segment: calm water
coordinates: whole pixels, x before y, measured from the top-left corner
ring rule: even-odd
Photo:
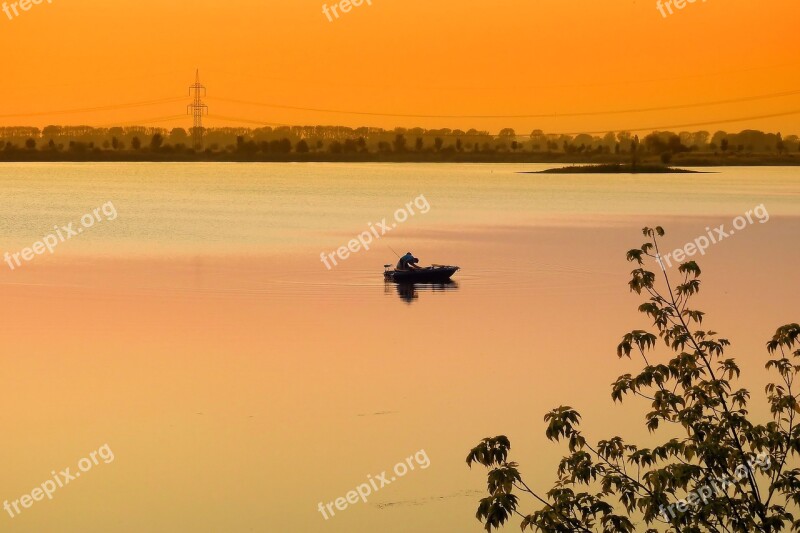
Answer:
[[[2,252],[19,252],[47,234],[112,201],[115,213],[13,270],[0,263],[4,340],[0,422],[6,430],[0,445],[0,500],[15,500],[107,442],[116,456],[14,518],[0,514],[3,531],[239,532],[480,532],[474,512],[485,483],[483,472],[465,467],[466,452],[483,436],[507,434],[531,486],[548,490],[563,449],[543,439],[542,415],[551,407],[568,403],[584,413],[584,430],[596,440],[613,434],[646,439],[641,410],[611,404],[608,383],[636,366],[616,358],[613,350],[624,332],[649,325],[635,310],[640,298],[628,293],[625,251],[642,243],[641,226],[661,224],[668,230],[665,248],[671,250],[762,204],[769,215],[709,248],[700,261],[705,281],[700,303],[713,327],[731,337],[754,398],[754,412],[763,412],[763,345],[778,325],[798,320],[797,243],[800,227],[800,170],[789,168],[725,168],[705,175],[573,176],[518,174],[544,165],[257,164],[0,164]],[[425,263],[459,264],[462,269],[448,286],[399,287],[382,282],[381,267],[409,249]],[[423,449],[430,466],[414,470],[326,521],[317,509]],[[423,195],[426,204],[380,239],[328,270],[320,260],[386,217],[391,226],[397,210]]]

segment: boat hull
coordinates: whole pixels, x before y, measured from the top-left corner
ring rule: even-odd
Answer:
[[[416,270],[402,271],[392,270],[384,272],[384,276],[385,280],[400,283],[432,283],[448,281],[459,269],[459,267],[453,266],[445,266],[441,267],[432,267]]]

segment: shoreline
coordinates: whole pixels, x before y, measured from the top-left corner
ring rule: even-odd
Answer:
[[[315,154],[243,154],[234,152],[156,153],[145,151],[140,153],[99,151],[85,154],[20,150],[0,152],[0,163],[109,162],[123,162],[128,163],[147,162],[151,163],[168,162],[182,163],[193,162],[203,163],[220,162],[245,163],[465,163],[488,163],[543,164],[589,166],[613,166],[630,167],[630,157],[602,155],[588,157],[549,153],[474,153],[470,152],[454,153],[370,153],[336,154],[323,153]],[[677,167],[800,166],[800,155],[753,154],[749,155],[721,155],[709,154],[676,155],[670,163]],[[639,159],[637,166],[643,168],[665,167],[657,157]]]

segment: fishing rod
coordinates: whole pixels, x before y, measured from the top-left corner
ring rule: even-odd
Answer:
[[[402,258],[401,257],[392,247],[385,243],[384,243],[398,258]],[[389,269],[393,266],[390,264],[386,264],[385,263],[384,268],[386,272],[386,269]]]

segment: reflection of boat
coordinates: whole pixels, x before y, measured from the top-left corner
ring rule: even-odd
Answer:
[[[404,271],[390,270],[391,265],[385,265],[386,269],[384,275],[385,280],[400,283],[440,283],[448,281],[460,268],[455,266],[434,265],[430,267]]]
[[[407,303],[411,303],[418,299],[420,292],[432,292],[453,291],[458,290],[459,286],[457,282],[452,280],[448,280],[443,282],[433,283],[419,283],[395,282],[386,279],[385,286],[389,295],[389,287],[394,286],[399,297]]]

